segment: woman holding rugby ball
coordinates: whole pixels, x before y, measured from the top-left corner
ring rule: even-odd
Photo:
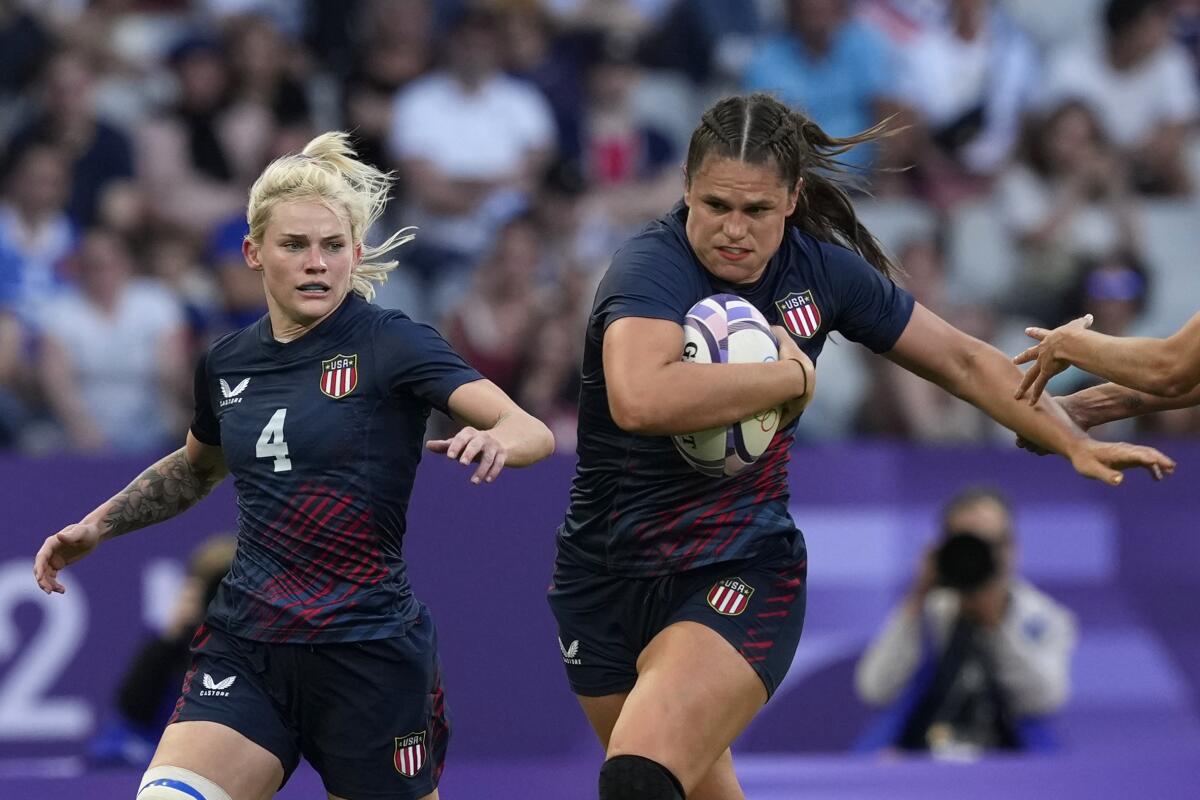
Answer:
[[[1116,485],[1127,467],[1170,472],[1174,462],[1151,448],[1091,441],[1049,398],[1032,407],[1013,398],[1022,375],[1004,354],[941,321],[891,281],[895,268],[857,217],[848,196],[834,180],[836,156],[884,134],[880,127],[840,140],[766,94],[725,98],[705,112],[689,143],[682,202],[618,250],[596,296],[587,331],[582,376],[577,470],[567,516],[557,535],[558,553],[550,597],[570,685],[608,752],[599,776],[600,800],[718,800],[742,797],[728,748],[781,682],[797,647],[805,614],[805,541],[788,514],[787,461],[795,424],[789,420],[757,462],[731,477],[706,477],[691,469],[669,437],[725,425],[785,403],[798,413],[812,396],[813,366],[829,333],[835,330],[971,402],[1024,437],[1070,459],[1079,473]],[[721,293],[737,294],[754,305],[781,334],[780,360],[754,364],[700,364],[681,361],[684,316],[698,300]]]

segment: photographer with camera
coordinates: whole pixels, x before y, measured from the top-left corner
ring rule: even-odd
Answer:
[[[942,535],[924,556],[915,582],[857,663],[856,690],[865,703],[888,707],[888,712],[868,737],[872,745],[953,755],[988,750],[1037,748],[1045,739],[1036,719],[1060,709],[1069,695],[1070,661],[1076,642],[1076,625],[1072,613],[1015,574],[1015,546],[1011,510],[1005,496],[988,488],[969,488],[954,496],[942,510]]]

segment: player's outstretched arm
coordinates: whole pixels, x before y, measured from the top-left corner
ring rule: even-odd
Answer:
[[[1049,379],[1071,364],[1117,384],[1155,396],[1177,398],[1191,393],[1200,383],[1200,312],[1173,335],[1165,339],[1134,337],[1112,337],[1089,330],[1090,315],[1052,330],[1033,327],[1026,329],[1026,333],[1040,342],[1013,358],[1015,364],[1032,363],[1021,384],[1017,397],[1029,396],[1030,402],[1036,402]]]
[[[1110,422],[1157,412],[1190,407],[1200,405],[1200,384],[1185,393],[1177,396],[1163,396],[1150,394],[1113,383],[1098,385],[1056,399],[1076,424],[1085,430]]]
[[[448,408],[452,415],[466,424],[452,439],[428,441],[427,446],[432,452],[443,453],[465,465],[478,461],[479,465],[471,477],[472,483],[493,482],[505,466],[524,467],[546,458],[554,450],[554,437],[545,424],[522,409],[501,389],[489,380],[482,379],[459,386],[449,397]]]
[[[66,590],[57,579],[59,571],[93,551],[101,542],[173,517],[189,508],[205,496],[224,478],[228,471],[220,448],[200,443],[189,432],[185,446],[150,466],[123,490],[99,506],[78,523],[69,525],[46,539],[35,557],[34,574],[38,584],[44,591],[62,593]]]
[[[614,422],[625,431],[647,435],[675,435],[728,425],[759,412],[788,403],[792,419],[811,399],[815,386],[815,370],[810,360],[788,339],[781,339],[780,361],[739,364],[701,364],[682,362],[684,336],[681,325],[665,320],[627,316],[610,324],[604,336],[603,358],[609,405]]]
[[[1116,485],[1122,481],[1120,470],[1137,466],[1146,467],[1156,478],[1173,471],[1175,464],[1171,459],[1152,448],[1120,443],[1101,443],[1091,439],[1051,397],[1042,398],[1035,406],[1014,398],[1022,374],[1004,354],[987,344],[965,334],[918,304],[905,330],[887,357],[901,366],[931,381],[982,410],[994,419],[1039,447],[1066,457],[1080,474]]]

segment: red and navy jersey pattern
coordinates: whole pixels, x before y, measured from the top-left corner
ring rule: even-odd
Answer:
[[[235,484],[238,509],[238,549],[232,568],[208,611],[209,624],[240,637],[269,642],[336,642],[382,638],[402,634],[420,611],[406,577],[402,551],[406,512],[431,408],[445,409],[450,396],[457,387],[480,378],[432,328],[414,322],[400,312],[382,310],[351,294],[333,314],[304,336],[287,344],[274,341],[268,318],[216,342],[197,366],[196,413],[190,430],[202,442],[221,447]],[[338,391],[329,391],[330,374],[340,371]]]
[[[797,345],[816,362],[829,334],[835,331],[880,353],[892,348],[911,318],[913,298],[847,248],[822,242],[789,226],[782,245],[758,282],[750,285],[724,284],[701,266],[685,236],[686,207],[681,204],[624,245],[616,254],[597,291],[587,329],[582,375],[577,465],[569,509],[557,538],[563,554],[616,574],[632,576],[659,575],[757,555],[765,540],[796,529],[788,511],[787,466],[795,428],[780,431],[762,458],[734,477],[705,477],[686,465],[668,437],[643,436],[623,431],[613,421],[608,404],[602,357],[603,334],[611,322],[624,317],[663,319],[682,324],[688,308],[704,297],[727,291],[749,300],[774,325],[786,325],[785,316],[803,297],[808,327],[792,333]]]

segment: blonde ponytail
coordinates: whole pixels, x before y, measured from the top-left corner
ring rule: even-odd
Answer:
[[[338,216],[345,216],[350,222],[352,245],[363,245],[362,257],[351,276],[351,290],[370,301],[375,295],[375,283],[383,283],[397,264],[396,260],[384,261],[383,256],[414,238],[414,228],[408,227],[396,231],[378,246],[369,247],[364,244],[365,234],[384,212],[392,176],[358,160],[346,133],[337,131],[324,133],[311,140],[299,154],[286,155],[273,161],[256,181],[250,191],[247,215],[251,240],[260,246],[273,209],[278,203],[299,200],[314,200],[329,206]]]

